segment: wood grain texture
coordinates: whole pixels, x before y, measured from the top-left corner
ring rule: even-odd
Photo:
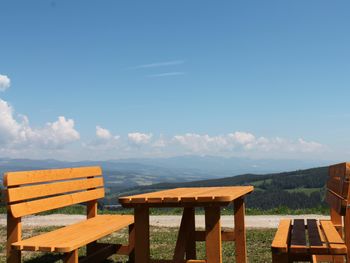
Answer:
[[[97,166],[87,167],[69,168],[57,169],[43,170],[27,171],[9,172],[4,174],[3,183],[5,187],[16,185],[20,185],[40,183],[47,182],[62,180],[68,180],[76,178],[82,178],[92,176],[101,176],[102,172],[101,168]]]
[[[91,242],[117,231],[133,223],[133,216],[123,215],[100,215],[93,218],[46,233],[26,239],[13,243],[12,244],[12,248],[19,250],[55,252],[70,252]]]
[[[21,187],[14,188],[10,188],[6,190],[7,194],[7,202],[15,202],[32,199],[40,197],[44,197],[48,196],[71,192],[80,191],[93,188],[103,187],[103,179],[102,177],[96,178],[75,180],[69,181],[50,183]]]
[[[135,225],[135,263],[148,263],[150,258],[150,252],[149,229],[149,208],[145,206],[137,206],[139,207],[135,207],[134,215]]]
[[[220,207],[212,206],[210,207],[205,207],[205,220],[206,242],[206,263],[222,263],[222,250],[221,235],[220,212]]]
[[[191,207],[192,208],[183,208],[188,210],[189,216],[188,215],[189,218],[187,222],[188,226],[188,233],[186,245],[186,260],[190,260],[191,259],[193,260],[197,258],[196,253],[196,238],[195,219],[195,208]]]
[[[14,250],[11,246],[12,243],[16,242],[21,240],[22,231],[22,227],[21,218],[15,218],[10,214],[12,213],[8,213],[7,216],[7,236],[6,253],[6,257],[7,263],[17,263],[21,262],[21,252],[19,251]]]
[[[276,233],[271,246],[273,252],[280,253],[287,253],[288,251],[289,242],[291,229],[291,220],[289,219],[282,219],[280,222]]]
[[[327,245],[328,243],[330,253],[333,254],[345,254],[347,253],[347,249],[343,239],[342,238],[339,234],[330,220],[320,220],[320,224],[325,236],[327,240]]]
[[[250,193],[254,190],[254,186],[234,186],[232,187],[209,187],[187,188],[179,188],[137,195],[132,196],[120,197],[119,201],[122,205],[131,204],[151,204],[160,203],[164,204],[183,203],[194,203],[198,202],[202,203],[225,202],[230,202],[240,197]]]
[[[189,232],[191,226],[190,223],[192,215],[192,209],[190,208],[184,208],[180,226],[178,233],[178,236],[174,252],[173,259],[174,263],[180,263],[184,261],[186,249],[187,244],[190,231]]]
[[[235,200],[234,201],[234,223],[235,227],[234,229],[235,233],[236,255],[236,262],[243,262],[241,263],[247,262],[247,258],[246,237],[246,231],[244,218],[245,216],[245,210],[244,197],[242,197]]]
[[[78,249],[75,250],[71,252],[67,253],[66,254],[64,259],[64,263],[78,263]]]
[[[85,202],[92,200],[99,199],[104,197],[104,188],[100,188],[94,190],[69,194],[42,199],[10,205],[9,207],[14,217],[20,217],[34,214],[45,211],[63,207]]]

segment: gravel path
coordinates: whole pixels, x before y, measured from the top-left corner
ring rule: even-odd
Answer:
[[[54,214],[56,215],[36,216],[30,216],[23,218],[22,222],[24,227],[37,226],[60,226],[72,224],[80,221],[86,218],[82,215],[74,215]],[[251,228],[277,228],[279,220],[283,218],[291,218],[296,219],[301,218],[329,219],[329,216],[311,215],[300,215],[296,216],[284,215],[260,215],[256,216],[246,216],[246,227]],[[150,221],[151,226],[165,227],[178,227],[180,224],[181,216],[151,216]],[[233,216],[221,216],[221,223],[222,227],[233,227]],[[204,227],[204,216],[199,214],[196,218],[196,227]],[[6,225],[6,215],[2,214],[0,216],[0,225]]]

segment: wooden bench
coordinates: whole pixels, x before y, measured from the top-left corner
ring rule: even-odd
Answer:
[[[300,261],[323,262],[350,262],[349,252],[350,238],[350,213],[349,209],[350,193],[349,185],[350,173],[350,163],[341,163],[329,167],[329,175],[326,187],[326,200],[330,207],[330,220],[300,219],[291,220],[287,219],[281,220],[271,247],[273,262],[287,262]]]
[[[97,215],[97,200],[104,197],[104,186],[101,167],[80,167],[75,168],[13,172],[5,173],[3,181],[6,188],[4,192],[7,205],[7,262],[16,263],[21,262],[21,251],[36,251],[65,253],[64,262],[70,263],[78,262],[78,248],[87,246],[87,256],[82,259],[83,262],[100,262],[114,254],[129,255],[129,260],[133,262],[134,240],[134,223],[133,216],[125,215]],[[68,206],[79,203],[86,203],[87,211],[87,219],[72,225],[26,239],[21,239],[22,233],[21,217]],[[129,227],[129,245],[96,243],[97,240],[125,227]]]

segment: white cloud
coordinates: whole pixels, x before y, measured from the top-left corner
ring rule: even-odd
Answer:
[[[274,155],[279,154],[288,154],[286,155],[302,153],[320,153],[325,150],[325,146],[319,143],[311,141],[307,141],[301,138],[297,140],[290,140],[278,137],[273,138],[257,137],[251,133],[238,131],[237,132],[216,136],[203,135],[192,133],[188,133],[184,135],[175,135],[173,138],[173,142],[179,145],[191,153],[200,154],[213,154],[225,156],[238,156],[242,155],[261,156],[265,157],[266,154]]]
[[[132,143],[138,145],[144,144],[148,144],[150,141],[152,137],[152,134],[148,134],[136,132],[132,133],[128,133],[128,140]]]
[[[170,66],[183,64],[186,62],[183,60],[174,60],[172,61],[158,62],[146,64],[135,66],[130,68],[130,69],[134,69],[151,68],[159,67]]]
[[[174,76],[185,75],[185,72],[164,72],[166,73],[152,74],[147,76],[154,78],[161,77]]]
[[[63,116],[58,117],[58,120],[52,123],[47,123],[43,128],[34,128],[30,127],[28,118],[24,115],[15,116],[13,107],[0,98],[0,144],[1,150],[10,149],[18,149],[22,147],[43,148],[60,148],[69,143],[79,140],[80,136],[74,127],[74,121],[71,119],[67,119]]]
[[[112,138],[112,135],[109,130],[103,128],[99,126],[96,126],[96,134],[97,138],[102,139],[103,139],[107,140]]]
[[[251,143],[255,141],[255,137],[254,135],[250,133],[237,131],[237,132],[232,133],[228,134],[229,137],[240,144],[246,144]]]
[[[227,140],[224,137],[220,136],[214,136],[212,137],[208,135],[201,135],[193,133],[188,133],[184,135],[176,135],[173,139],[175,143],[178,143],[187,149],[191,150],[195,153],[203,154],[207,153],[211,151],[216,152],[221,149],[224,149],[228,144]]]
[[[1,75],[0,73],[0,91],[4,91],[10,87],[11,83],[10,78],[8,76],[4,75]]]

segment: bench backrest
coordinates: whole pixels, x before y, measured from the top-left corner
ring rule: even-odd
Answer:
[[[94,201],[104,197],[104,186],[101,167],[79,167],[77,168],[54,169],[48,170],[24,171],[5,173],[3,181],[5,188],[5,194],[8,210],[11,213],[13,218],[19,218],[24,216],[68,206],[75,204]]]
[[[338,164],[329,166],[329,176],[326,187],[327,187],[326,197],[326,201],[335,212],[344,217],[346,213],[346,208],[348,204],[349,198],[349,190],[350,168],[350,163],[342,163]]]

